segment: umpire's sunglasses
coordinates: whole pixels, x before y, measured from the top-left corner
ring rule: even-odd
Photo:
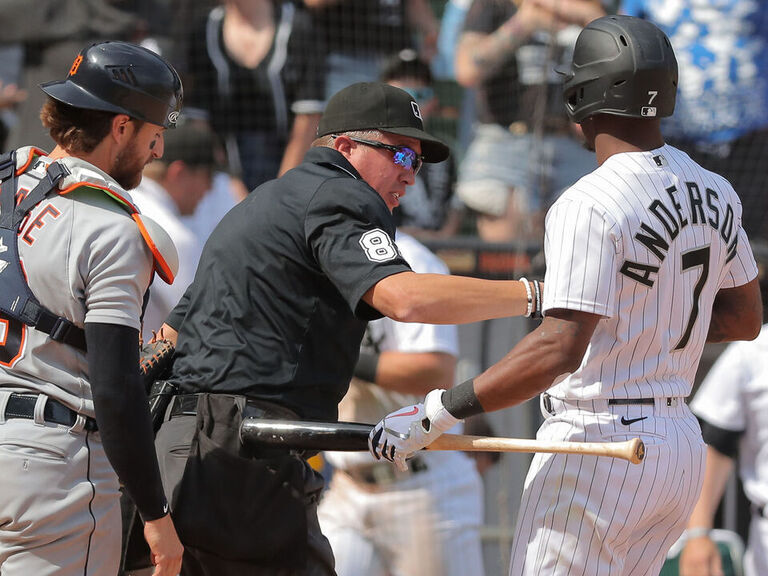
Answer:
[[[417,154],[412,148],[405,146],[398,146],[390,145],[377,141],[363,139],[346,135],[350,140],[367,146],[389,150],[393,153],[393,158],[394,164],[406,169],[412,169],[415,175],[418,173],[423,163],[424,156]]]

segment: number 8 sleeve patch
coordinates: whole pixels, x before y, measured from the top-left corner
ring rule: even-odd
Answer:
[[[380,229],[374,229],[363,234],[360,239],[359,242],[369,260],[373,262],[384,262],[392,260],[398,256],[398,251],[393,241],[387,233]]]

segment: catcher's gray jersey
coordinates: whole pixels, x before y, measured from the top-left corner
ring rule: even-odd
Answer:
[[[32,210],[21,228],[18,245],[23,268],[32,291],[41,303],[54,313],[65,317],[81,328],[88,322],[120,324],[138,329],[143,297],[150,280],[153,256],[136,223],[122,206],[107,195],[118,196],[130,204],[130,198],[110,177],[87,162],[72,157],[58,160],[72,172],[60,183],[61,193],[45,199]],[[27,326],[15,330],[7,320],[0,319],[0,370],[3,375],[3,387],[20,392],[38,391],[62,402],[83,415],[94,416],[85,354],[71,346],[53,341],[45,334]],[[19,177],[19,191],[30,191],[51,161],[46,155],[32,160],[29,170]],[[17,153],[17,166],[25,162],[28,151],[23,149]]]

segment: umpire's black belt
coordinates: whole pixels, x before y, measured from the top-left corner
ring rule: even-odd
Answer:
[[[6,419],[14,418],[35,419],[34,413],[39,394],[28,394],[12,393],[8,400],[4,414]],[[43,412],[43,419],[48,422],[64,425],[71,427],[75,424],[78,413],[60,402],[49,397],[46,401]],[[90,431],[97,431],[97,426],[95,419],[86,416],[84,429]]]
[[[243,416],[248,417],[271,419],[286,419],[293,420],[297,418],[297,414],[289,409],[273,403],[256,399],[246,398],[246,404]],[[172,397],[169,418],[173,418],[179,416],[192,416],[197,414],[198,394],[179,394]]]

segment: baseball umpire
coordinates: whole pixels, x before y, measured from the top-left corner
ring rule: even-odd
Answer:
[[[183,550],[172,523],[160,479],[146,397],[138,372],[140,314],[153,271],[170,283],[175,272],[176,250],[164,231],[138,213],[126,191],[139,183],[144,165],[163,154],[163,130],[173,127],[181,106],[182,86],[176,71],[162,58],[143,48],[124,42],[105,42],[86,47],[73,62],[66,79],[41,85],[48,98],[41,111],[41,120],[57,144],[51,155],[30,146],[0,157],[0,432],[0,569],[2,576],[116,574],[120,563],[120,482],[132,496],[145,523],[144,533],[151,550],[156,575],[171,576],[179,572]]]
[[[367,321],[386,315],[402,321],[451,324],[533,312],[536,303],[527,301],[530,282],[494,281],[413,272],[394,244],[395,223],[391,213],[423,162],[439,162],[449,155],[447,146],[424,131],[418,104],[407,92],[381,83],[357,83],[342,90],[329,101],[319,126],[319,136],[300,166],[259,187],[228,213],[207,241],[194,280],[161,332],[178,331],[178,347],[171,380],[181,391],[170,404],[156,441],[165,487],[185,551],[182,574],[255,574],[270,568],[270,574],[333,574],[333,552],[318,528],[316,500],[324,481],[304,460],[284,451],[253,452],[239,444],[238,431],[243,415],[335,421],[339,400],[344,396],[355,367]]]
[[[564,96],[567,114],[582,127],[588,146],[595,150],[599,168],[570,187],[547,213],[545,242],[546,270],[543,322],[500,361],[479,376],[448,391],[431,391],[412,416],[386,417],[370,434],[374,454],[398,460],[429,443],[451,422],[482,410],[494,410],[517,404],[541,392],[544,421],[536,437],[543,440],[610,441],[641,437],[647,453],[641,466],[597,456],[536,454],[529,470],[516,527],[510,574],[659,574],[669,548],[681,534],[701,489],[705,450],[697,420],[686,404],[705,342],[756,338],[761,326],[761,306],[756,263],[741,224],[741,204],[729,182],[697,165],[688,156],[663,142],[659,118],[673,114],[677,84],[677,62],[668,39],[656,26],[642,19],[610,15],[590,22],[577,38],[571,66],[565,71]]]

